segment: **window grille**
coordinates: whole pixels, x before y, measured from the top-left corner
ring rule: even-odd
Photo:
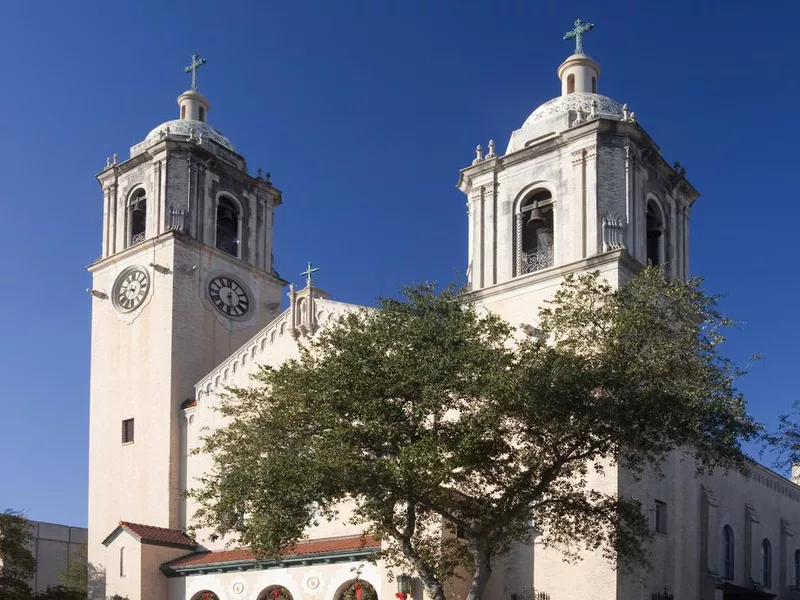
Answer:
[[[726,525],[723,531],[723,578],[727,580],[734,580],[735,541],[733,531],[730,526]]]
[[[772,557],[771,544],[768,539],[764,539],[762,543],[762,585],[766,588],[772,588]]]
[[[134,419],[130,418],[122,421],[122,443],[132,443],[134,440]]]
[[[655,500],[655,529],[656,533],[665,534],[667,533],[667,506],[665,502]]]

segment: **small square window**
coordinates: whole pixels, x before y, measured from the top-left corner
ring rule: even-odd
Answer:
[[[655,533],[666,534],[667,532],[667,506],[665,502],[655,500]]]
[[[122,444],[134,442],[134,419],[130,418],[122,421]]]

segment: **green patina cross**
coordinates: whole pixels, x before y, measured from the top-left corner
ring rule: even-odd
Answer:
[[[313,268],[311,262],[309,262],[307,270],[300,274],[306,276],[306,285],[309,289],[312,285],[312,275],[320,270],[317,268]]]
[[[197,90],[197,69],[206,63],[206,59],[201,57],[196,54],[192,54],[192,61],[190,66],[185,67],[185,72],[187,73],[191,72],[192,76],[192,81],[191,88],[192,92]]]
[[[583,34],[593,29],[595,25],[592,23],[585,23],[580,20],[582,19],[576,19],[574,23],[574,28],[566,33],[564,36],[564,40],[575,38],[576,44],[575,54],[583,54],[582,38]]]

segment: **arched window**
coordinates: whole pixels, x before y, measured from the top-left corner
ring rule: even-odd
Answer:
[[[128,206],[127,225],[127,234],[128,246],[134,245],[144,240],[146,233],[147,209],[147,202],[145,190],[140,188],[132,195]]]
[[[125,577],[125,548],[121,546],[119,553],[119,577]]]
[[[185,104],[181,106],[181,119],[185,119],[186,117],[186,106]]]
[[[662,265],[664,261],[663,257],[664,233],[664,219],[660,207],[653,201],[649,201],[647,205],[646,223],[647,245],[647,263],[653,265]]]
[[[574,74],[570,74],[567,78],[567,93],[570,94],[575,92],[575,78]]]
[[[369,583],[363,580],[357,580],[345,586],[340,593],[336,596],[336,600],[378,600],[378,596],[374,587]]]
[[[772,588],[772,554],[771,545],[768,539],[765,538],[762,542],[761,552],[762,554],[762,575],[761,579],[762,585],[766,588]]]
[[[219,600],[219,597],[213,592],[206,590],[199,592],[192,596],[191,600]]]
[[[592,79],[592,93],[597,93],[597,78],[593,76]]]
[[[203,122],[205,121],[205,111],[204,107],[200,106],[199,109],[199,120]]]
[[[266,589],[258,596],[258,600],[293,600],[293,597],[289,591],[289,590],[282,586],[271,586]]]
[[[527,196],[521,204],[518,219],[517,235],[519,248],[518,253],[518,274],[530,273],[553,266],[554,262],[554,206],[551,193],[547,190],[540,189]]]
[[[726,525],[723,530],[723,555],[722,574],[724,579],[733,581],[735,573],[734,569],[735,553],[735,542],[733,530],[730,526]]]
[[[237,204],[230,198],[223,196],[219,198],[216,214],[216,247],[221,250],[236,257],[240,257],[240,231],[241,215]]]

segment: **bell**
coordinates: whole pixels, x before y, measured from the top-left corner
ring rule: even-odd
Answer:
[[[543,211],[537,206],[530,211],[530,216],[527,222],[527,226],[532,226],[539,227],[544,225],[545,221]]]

